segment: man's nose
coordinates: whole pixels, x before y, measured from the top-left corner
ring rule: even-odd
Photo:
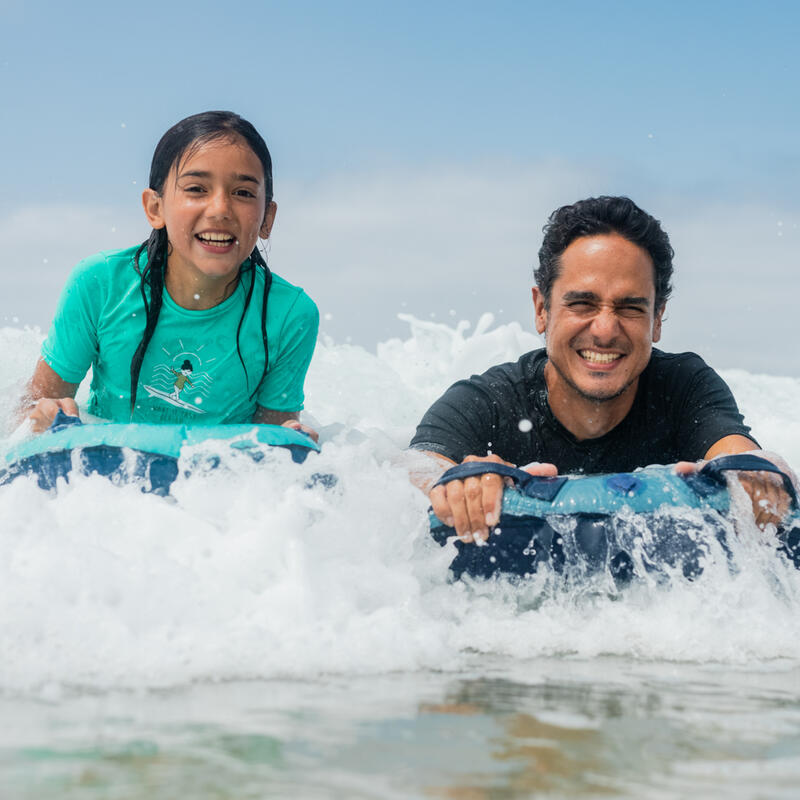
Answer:
[[[591,333],[599,343],[609,342],[616,337],[619,331],[619,321],[614,309],[607,307],[601,307],[593,319],[590,328]]]

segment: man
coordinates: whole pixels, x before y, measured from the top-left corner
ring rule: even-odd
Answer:
[[[454,384],[425,414],[411,443],[447,467],[463,461],[490,461],[524,465],[533,474],[621,472],[656,463],[676,463],[682,473],[696,469],[695,461],[758,449],[725,382],[694,353],[668,354],[651,348],[660,338],[663,313],[671,291],[673,249],[659,222],[625,197],[597,197],[557,209],[546,224],[532,291],[537,331],[545,336],[546,348],[525,354],[518,362],[495,366],[483,374]],[[498,475],[487,474],[433,488],[429,493],[434,512],[465,541],[485,540],[500,517],[503,483]],[[755,519],[760,526],[781,521],[789,500],[775,475],[747,472],[741,481],[753,500]],[[428,491],[433,480],[420,487]]]

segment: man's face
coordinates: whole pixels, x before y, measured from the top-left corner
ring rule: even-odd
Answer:
[[[547,376],[550,393],[559,392],[564,399],[578,397],[597,402],[607,402],[635,389],[638,377],[649,361],[652,343],[660,339],[662,309],[655,309],[655,290],[652,260],[646,251],[617,234],[579,237],[562,253],[560,274],[552,287],[550,309],[545,309],[544,297],[537,287],[533,289],[537,331],[545,334],[549,361],[553,368]]]

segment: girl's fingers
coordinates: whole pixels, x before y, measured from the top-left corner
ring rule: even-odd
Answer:
[[[52,423],[59,409],[69,416],[79,416],[77,404],[73,398],[41,398],[35,404],[28,417],[30,419],[33,432],[38,433],[44,432]]]

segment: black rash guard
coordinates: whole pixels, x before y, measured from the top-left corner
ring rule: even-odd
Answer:
[[[456,383],[425,413],[411,442],[411,448],[439,453],[459,463],[468,455],[486,456],[489,452],[521,467],[533,461],[555,464],[560,473],[624,472],[652,464],[670,464],[680,460],[695,461],[704,457],[710,447],[725,436],[738,434],[752,438],[727,384],[695,353],[669,354],[653,349],[650,361],[639,378],[635,399],[627,416],[609,432],[597,438],[579,441],[556,419],[549,406],[544,371],[547,358],[544,348],[524,354],[517,362],[495,366],[484,373]]]

